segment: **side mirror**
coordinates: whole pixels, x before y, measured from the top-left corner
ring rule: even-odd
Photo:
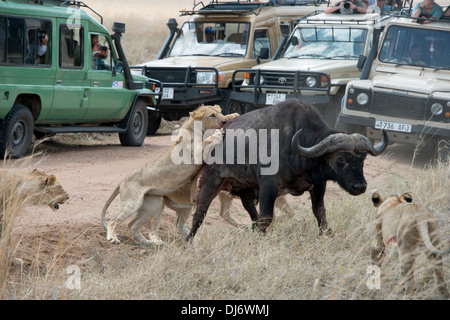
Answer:
[[[269,57],[269,48],[264,47],[260,49],[260,53],[259,55],[260,59],[268,59]]]
[[[361,70],[363,69],[366,59],[367,61],[367,56],[361,55],[360,55],[358,59],[357,66],[358,69]]]
[[[115,76],[116,76],[116,73],[122,73],[123,71],[123,61],[120,59],[118,59],[113,69],[112,70],[112,75]]]
[[[294,46],[298,45],[299,41],[297,37],[295,37],[295,36],[290,39],[290,44]]]

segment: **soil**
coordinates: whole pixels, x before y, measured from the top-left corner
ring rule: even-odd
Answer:
[[[116,135],[72,135],[56,135],[52,140],[41,143],[36,149],[37,154],[29,158],[3,161],[3,168],[36,168],[55,175],[71,198],[55,212],[48,207],[29,207],[21,211],[14,227],[14,234],[22,241],[15,256],[22,259],[27,267],[40,265],[44,268],[56,260],[65,265],[76,264],[80,266],[100,255],[119,250],[125,250],[128,255],[140,254],[146,249],[130,239],[116,246],[106,241],[106,233],[101,225],[100,216],[104,203],[119,182],[130,172],[150,162],[171,146],[171,134],[163,134],[147,137],[142,147],[122,147]],[[388,152],[378,157],[368,156],[365,165],[365,175],[369,185],[367,192],[372,192],[371,184],[382,181],[389,175],[396,175],[400,179],[421,168],[429,162],[425,152],[417,157],[412,165],[413,150],[411,146],[393,145],[388,148]],[[181,235],[175,229],[175,213],[166,207],[163,217],[160,234],[163,241],[183,241]],[[218,216],[218,203],[215,199],[205,220],[204,225],[221,225],[227,228],[233,228]],[[348,195],[334,183],[330,183],[326,195],[326,204]],[[238,200],[233,200],[233,216],[242,223],[251,223],[248,216]],[[289,196],[293,204],[310,207],[308,194],[296,198]],[[117,213],[120,201],[118,196],[108,211],[108,218]],[[118,234],[131,235],[125,223],[118,228]]]

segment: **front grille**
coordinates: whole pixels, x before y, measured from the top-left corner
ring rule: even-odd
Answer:
[[[151,78],[156,79],[164,83],[179,83],[184,84],[186,75],[187,69],[171,69],[155,68],[155,69],[148,67],[146,70],[145,74],[146,76]]]
[[[386,115],[387,116],[406,118],[418,120],[422,120],[426,118],[426,113],[427,99],[425,98],[412,97],[407,95],[375,92],[373,95],[373,97],[370,111],[374,114]]]
[[[279,86],[281,86],[289,88],[293,88],[295,83],[295,73],[268,73],[264,72],[260,75],[264,78],[264,85]]]

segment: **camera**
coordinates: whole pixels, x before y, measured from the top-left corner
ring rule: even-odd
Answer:
[[[104,46],[99,46],[98,49],[99,51],[108,50],[108,47]]]
[[[345,1],[343,5],[340,9],[340,13],[343,14],[353,14],[353,10],[351,9],[350,8],[352,4],[353,3],[349,1]]]
[[[41,40],[45,39],[46,35],[46,33],[44,32],[38,32],[38,34],[37,38],[40,40]]]

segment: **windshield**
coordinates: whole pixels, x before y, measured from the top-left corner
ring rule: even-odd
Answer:
[[[169,55],[170,57],[198,55],[213,56],[229,56],[233,57],[246,55],[249,31],[250,27],[250,23],[222,22],[206,22],[188,22],[184,23],[180,31]]]
[[[335,59],[357,59],[360,55],[364,53],[364,46],[366,42],[367,29],[357,28],[333,28],[304,27],[295,29],[284,52],[282,57],[287,58],[306,58]]]
[[[379,57],[380,61],[402,65],[409,65],[426,66],[436,68],[450,68],[450,32],[430,29],[413,28],[402,26],[391,26],[386,33]]]

